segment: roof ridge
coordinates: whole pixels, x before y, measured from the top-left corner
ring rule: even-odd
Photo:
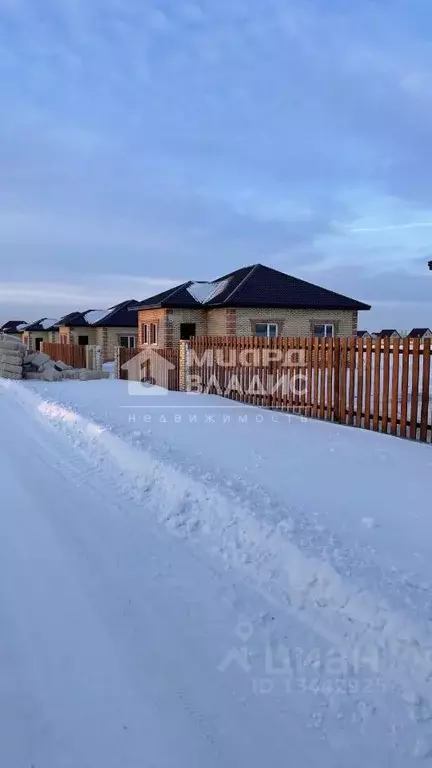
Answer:
[[[173,288],[172,292],[168,294],[169,295],[165,297],[164,301],[168,300],[177,293],[183,288],[192,284],[194,281],[189,280]]]
[[[240,282],[231,292],[222,303],[226,305],[226,304],[239,289],[239,288],[243,286],[246,281],[250,278],[255,270],[260,266],[259,264],[255,264],[250,268],[248,272],[245,276]]]

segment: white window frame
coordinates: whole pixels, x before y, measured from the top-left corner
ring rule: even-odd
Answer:
[[[143,323],[141,327],[142,337],[142,344],[144,345],[148,345],[149,343],[149,324],[147,323]]]
[[[123,346],[121,344],[121,339],[128,339],[127,346],[123,348],[131,349],[135,349],[137,347],[137,343],[136,337],[135,335],[123,334],[119,334],[118,338],[118,342],[119,346]]]
[[[313,337],[317,336],[320,338],[333,338],[335,335],[335,327],[334,323],[322,322],[314,322],[313,327]],[[315,330],[318,327],[324,327],[324,335],[318,335]],[[330,332],[328,332],[329,330],[330,328]]]
[[[150,335],[149,344],[153,346],[157,346],[158,342],[158,324],[156,323],[150,323]],[[154,341],[152,340],[153,334],[153,330],[154,332]]]
[[[278,323],[272,322],[256,322],[255,325],[255,335],[259,338],[277,338],[279,334],[279,330]],[[257,327],[260,326],[266,326],[266,335],[264,336],[258,336],[257,333]],[[274,336],[270,335],[270,328],[275,328],[276,332]]]

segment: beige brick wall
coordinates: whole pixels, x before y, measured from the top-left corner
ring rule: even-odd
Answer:
[[[175,309],[170,310],[162,309],[142,310],[138,313],[138,334],[139,346],[142,346],[143,340],[142,325],[147,324],[156,323],[158,327],[158,346],[163,347],[168,347],[177,346],[180,340],[180,328],[182,323],[194,323],[196,326],[196,335],[199,336],[207,335],[207,314],[205,310]]]
[[[112,327],[114,328],[98,328],[98,343],[102,348],[103,362],[115,360],[115,351],[116,347],[120,346],[120,336],[133,336],[135,339],[135,346],[138,346],[138,329],[132,328]]]
[[[236,330],[237,336],[247,336],[254,335],[255,322],[277,322],[279,327],[278,331],[280,336],[310,336],[314,324],[325,323],[332,323],[335,328],[335,335],[345,337],[356,335],[357,329],[357,312],[337,310],[324,310],[268,309],[241,308],[236,310]]]
[[[225,308],[221,308],[219,309],[212,309],[207,311],[207,335],[212,336],[227,336],[227,313]]]
[[[34,350],[36,347],[36,339],[42,339],[43,342],[51,342],[56,341],[56,333],[54,332],[42,331],[38,332],[32,331],[23,335],[23,343],[30,348]]]
[[[68,343],[78,345],[79,336],[87,336],[89,345],[97,345],[97,329],[88,327],[72,327],[68,329],[70,332],[69,336],[70,340]]]
[[[196,309],[197,310],[183,309],[174,309],[168,311],[167,321],[172,345],[177,345],[180,340],[180,327],[182,323],[194,323],[196,326],[196,336],[205,336],[208,334],[207,315],[206,310]]]
[[[167,346],[171,346],[168,330],[167,318],[168,314],[166,309],[147,309],[139,311],[138,316],[138,345],[140,348],[143,344],[143,334],[142,330],[143,324],[147,324],[156,323],[158,327],[158,346],[164,347]]]
[[[255,322],[277,322],[279,327],[279,336],[310,336],[314,324],[330,323],[334,325],[335,335],[343,337],[356,336],[358,312],[338,310],[300,310],[290,309],[216,308],[218,309],[202,310],[175,309],[171,310],[158,309],[154,310],[143,310],[139,312],[139,321],[138,342],[142,346],[142,324],[156,322],[158,326],[158,346],[170,346],[177,345],[180,339],[180,323],[196,323],[196,336],[225,336],[229,335],[246,336],[255,335]]]

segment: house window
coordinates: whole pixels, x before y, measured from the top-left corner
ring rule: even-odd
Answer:
[[[196,336],[196,323],[180,323],[180,340],[188,340]]]
[[[313,324],[313,336],[322,338],[333,337],[334,335],[334,325],[330,323],[326,323],[322,324]]]
[[[142,344],[145,345],[149,343],[149,328],[148,324],[142,324],[141,330],[142,332]]]
[[[36,351],[40,351],[41,350],[41,346],[43,342],[43,338],[39,337],[36,337],[35,340],[35,349]]]
[[[156,345],[157,343],[157,335],[158,327],[156,323],[151,323],[150,326],[150,344],[152,345]]]
[[[88,336],[80,335],[78,337],[78,344],[81,346],[87,346],[89,342],[89,338]]]
[[[255,336],[259,337],[268,338],[276,338],[278,335],[278,324],[274,323],[257,323],[255,326]]]
[[[119,339],[119,345],[124,348],[133,349],[136,347],[136,337],[132,335],[131,336],[127,335],[125,336],[120,336]]]

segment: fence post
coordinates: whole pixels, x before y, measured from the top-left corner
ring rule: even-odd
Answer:
[[[179,382],[179,391],[190,391],[190,377],[191,373],[190,368],[191,351],[190,346],[190,342],[182,340],[181,339],[179,349],[179,374],[178,378]]]
[[[117,346],[115,349],[115,359],[114,374],[116,379],[120,379],[121,377],[121,358],[120,356],[121,352],[121,348]]]
[[[341,338],[335,338],[334,343],[334,422],[340,422],[341,413],[340,390],[340,373],[341,351]]]
[[[102,370],[102,351],[100,346],[96,345],[87,345],[86,348],[86,368],[89,370],[93,370],[98,371]]]

